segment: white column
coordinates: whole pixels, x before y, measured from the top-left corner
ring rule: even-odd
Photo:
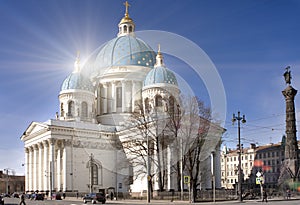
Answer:
[[[54,190],[55,187],[54,187],[56,179],[55,181],[55,171],[54,167],[55,159],[55,139],[51,138],[50,140],[49,138],[49,171],[51,172],[49,172],[51,180],[49,180],[50,182],[50,189]],[[52,163],[52,167],[51,165]],[[52,188],[51,186],[52,184]]]
[[[28,180],[29,182],[28,187],[28,191],[33,191],[33,176],[32,178],[33,174],[33,148],[31,147],[29,147],[29,161],[28,165],[29,163],[28,170]]]
[[[37,153],[38,149],[38,147],[35,143],[35,145],[33,145],[33,189],[35,192],[38,188],[38,169],[37,171],[38,157]]]
[[[65,140],[63,142],[63,151],[62,156],[63,164],[62,162],[63,170],[63,174],[62,172],[63,178],[63,186],[62,188],[64,192],[67,191],[73,191],[72,180],[72,176],[73,174],[71,169],[72,159],[70,156],[71,155],[71,151],[70,147],[71,145],[71,141]]]
[[[126,101],[125,97],[126,87],[126,82],[124,81],[121,82],[122,88],[122,112],[126,112],[126,106],[125,101]]]
[[[43,175],[44,177],[43,168],[43,145],[44,144],[40,143],[38,145],[39,150],[38,155],[39,153],[38,160],[38,190],[41,190],[39,191],[43,190]]]
[[[220,149],[218,146],[217,149],[215,151],[214,160],[212,160],[216,163],[214,164],[215,168],[215,171],[214,169],[215,174],[216,188],[221,188],[221,166],[220,168],[221,163],[220,156],[221,156]]]
[[[60,191],[61,189],[61,150],[59,146],[58,148],[56,158],[56,180],[57,178],[56,183],[57,191]]]
[[[101,93],[102,95],[102,101],[103,99],[102,103],[103,102],[101,106],[102,106],[103,114],[106,113],[108,113],[108,99],[107,101],[108,97],[108,87],[107,83],[103,83],[103,93]]]
[[[112,106],[113,102],[112,97],[112,85],[111,83],[107,83],[107,99],[106,97],[107,101],[107,113],[112,113]]]
[[[25,191],[28,191],[29,189],[29,148],[25,148]]]
[[[172,179],[171,174],[172,176],[171,165],[172,167],[171,162],[171,156],[170,145],[167,145],[167,189],[169,190],[173,188],[172,185]]]
[[[101,111],[101,100],[102,102],[101,95],[101,85],[99,85],[101,84],[97,85],[96,94],[97,99],[96,102],[96,115],[100,115],[102,114]]]
[[[116,83],[114,80],[111,84],[111,97],[110,101],[113,103],[111,103],[112,107],[112,113],[115,113],[116,111]]]
[[[132,81],[132,85],[131,100],[131,112],[134,112],[135,104],[135,100],[136,90],[136,86],[135,81]]]
[[[134,91],[135,89],[134,95],[135,99],[134,97],[135,101],[137,101],[139,104],[142,98],[142,91],[141,93],[142,89],[142,83],[138,81],[135,81],[134,84],[134,88],[135,86]]]
[[[44,191],[50,190],[49,180],[50,180],[49,176],[50,172],[49,167],[49,158],[48,153],[49,145],[47,141],[45,141],[43,142],[44,148],[44,158],[43,163],[44,161],[43,168],[43,174],[44,178],[42,179],[44,179],[43,183],[44,187]]]

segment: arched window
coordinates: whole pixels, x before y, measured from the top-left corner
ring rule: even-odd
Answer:
[[[60,105],[60,114],[63,118],[64,117],[64,113],[63,104],[62,102]]]
[[[81,107],[81,117],[86,118],[88,117],[88,106],[86,102],[82,102]]]
[[[146,98],[144,101],[145,107],[145,111],[148,112],[150,111],[149,100],[149,98]]]
[[[98,185],[98,168],[97,164],[93,163],[91,166],[91,173],[93,174],[91,174],[93,185]]]
[[[131,34],[132,30],[132,26],[129,26],[129,31]]]
[[[127,33],[127,27],[128,26],[124,25],[124,33]]]
[[[75,110],[74,101],[70,101],[68,104],[68,111],[67,115],[71,117],[74,116],[75,112]]]
[[[162,105],[162,97],[160,95],[156,95],[155,100],[155,106],[157,107],[161,107]]]
[[[89,182],[92,182],[92,185],[102,185],[102,166],[100,162],[96,159],[92,158],[94,157],[92,155],[86,165],[86,169],[87,167],[89,170],[89,175],[90,179]]]

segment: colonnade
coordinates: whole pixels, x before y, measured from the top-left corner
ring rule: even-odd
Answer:
[[[111,113],[116,113],[133,112],[135,107],[135,100],[141,100],[142,82],[138,81],[128,80],[122,80],[120,81],[116,81],[106,82],[100,83],[100,84],[97,90],[97,114],[99,115]]]
[[[27,147],[25,147],[25,190],[28,191],[50,191],[51,189],[57,191],[63,191],[72,190],[74,187],[69,187],[72,179],[73,174],[71,168],[72,162],[70,148],[71,150],[71,142],[67,140],[59,140],[52,138],[42,141]]]

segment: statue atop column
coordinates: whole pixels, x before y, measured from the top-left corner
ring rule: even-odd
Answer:
[[[288,66],[284,69],[286,69],[286,71],[283,76],[284,76],[286,83],[287,84],[289,84],[290,86],[291,82],[291,77],[292,79],[291,75],[291,71],[289,70],[290,68],[290,66]]]
[[[286,140],[284,146],[284,160],[280,172],[280,176],[278,180],[279,185],[287,186],[288,183],[292,181],[292,182],[299,181],[299,166],[298,149],[296,131],[297,133],[296,126],[296,120],[295,109],[294,98],[297,94],[297,90],[293,88],[290,84],[291,84],[291,75],[290,66],[288,66],[283,76],[284,76],[285,81],[288,86],[282,92],[285,98],[286,104]]]

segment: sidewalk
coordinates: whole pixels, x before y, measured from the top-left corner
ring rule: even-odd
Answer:
[[[131,199],[127,199],[123,200],[124,199],[116,200],[112,200],[108,199],[107,202],[109,204],[147,204],[147,200],[142,200],[134,199],[136,200]],[[187,201],[174,200],[172,203],[170,200],[156,200],[152,199],[150,204],[175,204],[186,205],[191,204]],[[240,204],[240,202],[236,200],[230,200],[228,201],[216,201],[215,203],[211,201],[203,202],[199,202],[191,203],[194,204],[204,205],[209,204]],[[276,201],[289,201],[300,200],[300,196],[298,197],[299,196],[295,197],[290,197],[292,198],[288,200],[282,197],[278,197],[270,198],[268,200],[269,202]],[[75,197],[67,197],[63,200],[70,201],[82,201],[82,199],[80,196],[78,199]],[[257,199],[253,200],[244,200],[243,203],[255,203],[261,202],[261,199]]]

